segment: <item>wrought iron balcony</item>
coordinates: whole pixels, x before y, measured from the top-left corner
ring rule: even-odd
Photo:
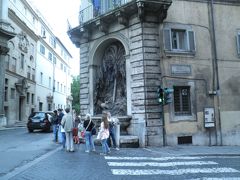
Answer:
[[[81,10],[79,14],[79,23],[80,25],[86,22],[91,20],[92,19],[107,13],[111,11],[116,8],[120,7],[134,0],[101,0],[99,5],[93,5],[93,4]]]

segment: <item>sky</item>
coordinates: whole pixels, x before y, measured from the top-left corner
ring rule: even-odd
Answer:
[[[80,0],[29,0],[40,12],[44,17],[45,18],[52,29],[55,35],[60,39],[71,54],[73,57],[72,72],[74,76],[78,75],[79,73],[79,50],[70,40],[67,34],[68,26],[67,20],[70,24],[72,28],[78,26],[78,17],[80,4]]]

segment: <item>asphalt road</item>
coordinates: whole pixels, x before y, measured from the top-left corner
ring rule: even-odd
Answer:
[[[101,147],[97,145],[97,152],[84,153],[84,144],[75,147],[76,151],[72,153],[66,152],[62,149],[61,145],[52,143],[52,133],[46,133],[36,132],[29,134],[26,129],[16,129],[18,130],[0,131],[0,180],[4,179],[19,180],[80,180],[84,179],[89,180],[151,180],[159,179],[168,180],[174,179],[179,180],[198,180],[202,179],[207,180],[229,179],[234,180],[240,180],[240,156],[187,156],[169,156],[142,148],[132,149],[120,149],[120,151],[112,150],[111,154],[107,156],[98,155],[101,151]]]

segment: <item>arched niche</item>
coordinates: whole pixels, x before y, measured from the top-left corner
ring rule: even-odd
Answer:
[[[95,48],[94,46],[89,53],[89,63],[90,67],[89,71],[90,75],[89,82],[90,110],[93,115],[101,114],[102,110],[106,110],[111,111],[112,115],[119,116],[129,115],[130,104],[129,106],[128,104],[130,97],[129,85],[130,79],[130,75],[128,70],[127,72],[128,56],[128,52],[129,54],[127,43],[125,40],[109,37],[111,38],[106,39],[95,44]]]

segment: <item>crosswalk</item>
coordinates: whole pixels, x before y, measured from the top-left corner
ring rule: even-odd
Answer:
[[[226,176],[224,177],[228,177],[227,173],[231,173],[231,179],[240,179],[240,171],[233,168],[227,167],[222,167],[216,162],[207,160],[206,157],[187,156],[165,157],[132,157],[108,156],[104,156],[107,163],[110,168],[113,175],[131,176],[154,175],[178,176],[183,175],[192,175],[199,174],[210,175],[214,177],[218,174],[226,174]],[[206,180],[209,178],[205,178]],[[235,177],[232,176],[235,175]]]

